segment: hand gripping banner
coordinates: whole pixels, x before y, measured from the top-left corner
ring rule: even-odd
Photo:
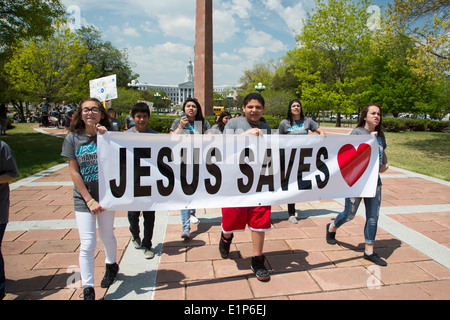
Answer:
[[[239,207],[283,204],[351,197],[371,197],[375,195],[379,170],[378,143],[373,135],[324,136],[314,135],[304,136],[266,135],[259,137],[247,135],[166,135],[109,132],[103,135],[98,135],[98,163],[100,203],[104,208],[128,211],[172,210],[206,208]]]

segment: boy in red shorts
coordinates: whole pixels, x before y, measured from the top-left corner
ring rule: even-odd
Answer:
[[[253,254],[251,264],[251,268],[259,281],[270,281],[270,274],[264,264],[265,258],[263,251],[265,232],[271,230],[271,224],[270,220],[271,206],[258,206],[256,207],[222,208],[222,232],[219,244],[219,251],[223,259],[227,258],[229,253],[233,237],[233,232],[244,231],[247,224],[252,232]],[[269,125],[261,119],[265,109],[265,103],[263,97],[257,93],[251,93],[245,97],[243,109],[245,116],[231,119],[227,124],[223,133],[236,133],[251,134],[262,137],[263,133],[271,134],[271,129]]]

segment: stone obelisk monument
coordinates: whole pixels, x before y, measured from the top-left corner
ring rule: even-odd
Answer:
[[[208,116],[213,115],[213,0],[196,0],[196,19],[195,42],[194,80],[194,88],[195,98],[197,98],[202,107],[204,115]]]

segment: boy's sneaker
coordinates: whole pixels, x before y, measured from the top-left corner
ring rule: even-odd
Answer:
[[[155,254],[153,250],[151,249],[153,248],[144,248],[145,252],[144,250],[144,255],[146,259],[150,259],[154,258]]]
[[[291,215],[293,216],[289,216],[288,221],[294,224],[298,224],[298,221],[296,217],[294,216],[296,215]]]
[[[132,236],[132,242],[135,248],[137,249],[141,249],[141,240],[139,236],[136,237]]]
[[[83,289],[83,299],[86,300],[95,300],[95,291],[93,287],[87,287]]]
[[[331,232],[329,231],[330,223],[326,225],[326,240],[328,244],[332,244],[333,245],[337,243],[337,241],[335,239],[336,232]]]
[[[222,231],[219,243],[219,251],[222,258],[225,259],[228,257],[230,250],[230,246],[232,242],[232,240],[234,236],[235,235],[231,234],[231,237],[227,239],[225,239]]]
[[[263,254],[262,256],[252,257],[251,264],[251,270],[255,273],[256,277],[259,281],[266,282],[270,280],[270,274],[264,264],[265,260],[265,256]]]
[[[387,262],[382,259],[374,252],[370,255],[367,255],[364,251],[364,259],[365,259],[374,263],[377,265],[382,266],[387,266]]]
[[[101,288],[107,288],[115,282],[118,273],[119,267],[117,263],[113,263],[115,264],[106,264],[106,271],[104,277],[101,282]]]

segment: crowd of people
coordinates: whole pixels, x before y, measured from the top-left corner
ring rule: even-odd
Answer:
[[[64,141],[61,155],[68,159],[71,177],[74,183],[74,206],[81,244],[79,257],[84,299],[89,300],[95,299],[94,283],[94,261],[96,245],[96,228],[104,245],[106,270],[100,286],[106,288],[115,282],[119,269],[117,262],[117,243],[114,233],[114,211],[104,209],[99,202],[99,182],[92,173],[97,172],[97,133],[103,134],[109,130],[131,132],[137,134],[158,134],[148,126],[150,115],[149,107],[144,103],[137,103],[130,111],[130,115],[123,128],[113,109],[106,110],[100,101],[94,98],[89,98],[80,103],[80,107],[75,110],[68,134]],[[170,134],[228,134],[239,133],[259,136],[272,133],[272,129],[263,118],[265,107],[264,98],[258,93],[251,93],[245,97],[243,104],[243,116],[234,118],[226,111],[221,114],[213,127],[204,119],[201,106],[197,99],[188,98],[183,105],[181,117],[176,119],[170,129]],[[253,252],[250,267],[258,280],[265,282],[270,280],[270,273],[265,265],[264,246],[265,233],[271,230],[271,206],[256,206],[254,207],[242,207],[222,208],[222,229],[218,249],[222,258],[228,258],[234,233],[242,231],[247,227],[251,230]],[[386,153],[386,140],[381,129],[382,115],[381,108],[375,104],[369,104],[362,111],[360,121],[351,134],[372,134],[377,137],[380,157],[380,173],[388,168]],[[142,249],[145,258],[151,259],[155,256],[152,240],[155,218],[155,211],[143,211],[144,227],[142,241],[140,235],[139,221],[141,212],[129,210],[128,214],[132,243],[136,249]],[[374,244],[381,199],[381,182],[379,178],[377,192],[375,198],[364,198],[366,209],[366,225],[364,231],[366,246],[363,258],[385,267],[386,262],[374,253]],[[279,134],[296,135],[307,135],[309,131],[319,134],[325,134],[318,124],[310,118],[304,116],[300,100],[294,100],[289,103],[286,119],[282,121],[279,127]],[[345,200],[345,210],[339,214],[333,224],[327,225],[324,240],[333,245],[337,243],[335,236],[339,227],[353,218],[362,198],[350,198]],[[17,169],[14,165],[7,147],[2,144],[0,150],[2,158],[0,172],[0,191],[6,188],[3,177],[11,178],[16,176]],[[181,237],[187,241],[190,237],[190,223],[200,223],[193,209],[181,210]],[[0,210],[0,241],[4,232],[2,225],[7,223],[7,212]],[[289,222],[297,223],[294,204],[288,204]],[[0,289],[4,291],[4,270],[0,275]],[[0,272],[4,266],[1,259]],[[3,161],[3,157],[8,157],[9,161]],[[2,208],[6,207],[0,202]],[[3,168],[4,162],[7,167]]]
[[[61,127],[65,128],[69,128],[71,123],[73,120],[73,116],[77,108],[77,104],[72,101],[70,103],[66,103],[66,101],[62,101],[61,103],[56,102],[52,105],[48,102],[46,98],[43,98],[43,101],[40,103],[36,112],[36,115],[41,127],[47,127],[52,126],[57,128]]]

